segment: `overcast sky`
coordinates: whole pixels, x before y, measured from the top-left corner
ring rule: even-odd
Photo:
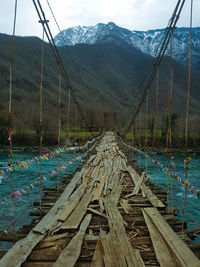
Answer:
[[[166,27],[178,0],[49,0],[61,29],[65,29],[72,26],[83,25],[95,25],[98,23],[107,23],[111,21],[122,27],[132,30],[144,30],[164,28]],[[41,37],[41,26],[38,22],[38,18],[35,9],[31,0],[18,0],[18,12],[16,30],[16,35],[27,36],[37,36]],[[1,4],[0,13],[0,32],[3,33],[11,34],[13,25],[14,4],[15,0],[0,0]],[[190,0],[186,0],[181,16],[177,25],[179,27],[188,27],[189,25]],[[194,0],[194,6],[193,27],[200,27],[200,3],[198,0]],[[57,35],[58,31],[54,23],[45,0],[41,0],[46,16],[50,21],[50,25],[53,35]]]

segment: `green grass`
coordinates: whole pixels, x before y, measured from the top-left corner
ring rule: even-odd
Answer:
[[[20,134],[35,135],[36,131],[31,129],[22,129],[24,130],[20,129],[14,129],[14,134],[20,135]]]
[[[141,130],[140,135],[139,133],[135,134],[136,139],[137,138],[140,137],[145,138],[146,134],[146,131],[145,130]],[[127,141],[128,140],[134,140],[134,134],[133,136],[132,132],[128,132],[125,137]],[[162,133],[161,130],[157,130],[156,133],[157,138],[161,137]],[[147,137],[149,138],[153,137],[152,136],[150,131],[147,131]]]

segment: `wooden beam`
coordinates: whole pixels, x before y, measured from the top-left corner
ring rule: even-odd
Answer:
[[[60,228],[64,230],[71,229],[77,229],[79,225],[87,210],[87,208],[91,200],[92,196],[92,192],[90,189],[89,191],[85,193],[83,197],[77,206],[71,214],[67,219],[61,226]]]
[[[92,261],[92,262],[90,267],[102,267],[106,266],[104,264],[103,254],[103,250],[101,242],[102,241],[98,241],[96,247]]]
[[[95,214],[105,218],[107,219],[107,218],[106,214],[103,213],[91,208],[87,208],[87,210]]]
[[[151,219],[153,223],[157,228],[164,239],[166,243],[167,243],[174,255],[177,259],[179,264],[179,266],[188,266],[198,267],[200,266],[200,262],[198,259],[186,245],[176,234],[159,213],[157,209],[155,208],[145,208],[144,211]]]
[[[20,267],[22,263],[26,260],[28,256],[31,252],[34,247],[43,239],[43,235],[37,233],[33,233],[32,230],[26,238],[19,241],[10,249],[0,261],[0,266],[3,267]]]
[[[166,206],[155,196],[157,195],[154,195],[149,187],[143,184],[142,187],[148,199],[154,207],[159,208],[157,207],[161,208],[163,208]]]
[[[156,256],[157,259],[161,267],[177,267],[179,266],[177,261],[169,247],[162,236],[159,231],[156,227],[152,222],[149,216],[143,211],[143,215],[150,234],[154,249]]]
[[[64,267],[62,266],[69,267],[73,267],[75,264],[80,254],[83,240],[85,232],[91,220],[92,216],[93,215],[89,214],[87,215],[86,215],[83,221],[80,226],[80,228],[78,232],[73,238],[68,245],[61,253],[58,259],[53,265],[53,267]]]
[[[59,216],[58,221],[64,222],[75,208],[78,204],[84,193],[86,189],[86,185],[81,184],[76,191],[72,194],[70,198],[68,199],[66,204],[67,204],[65,209],[63,211],[61,215]]]

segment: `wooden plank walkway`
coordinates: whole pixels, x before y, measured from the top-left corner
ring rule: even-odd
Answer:
[[[31,231],[26,238],[19,241],[10,249],[0,261],[0,267],[11,267],[22,266],[26,267],[75,266],[83,267],[92,266],[105,266],[109,267],[124,266],[195,266],[200,266],[200,262],[187,246],[173,230],[180,231],[181,223],[177,221],[173,213],[168,214],[164,204],[166,197],[165,193],[158,190],[153,190],[144,173],[140,176],[128,163],[125,155],[119,147],[115,135],[111,132],[107,132],[96,147],[96,153],[89,158],[80,171],[76,173],[60,197],[53,206],[49,204],[50,210]]]

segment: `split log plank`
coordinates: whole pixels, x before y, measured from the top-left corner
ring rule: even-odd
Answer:
[[[24,263],[22,267],[52,267],[53,263],[51,262],[28,262]]]
[[[95,214],[103,217],[107,219],[107,218],[106,214],[103,213],[91,208],[87,208],[87,210]]]
[[[96,200],[99,200],[103,190],[105,182],[105,175],[102,175],[100,182],[96,188],[94,188],[93,193],[93,195],[92,202]]]
[[[124,199],[121,199],[120,202],[120,204],[126,214],[130,214],[132,210],[128,203],[128,201]]]
[[[131,176],[131,177],[133,181],[133,182],[135,186],[140,178],[139,174],[130,166],[129,167],[128,165],[127,170]],[[144,191],[143,186],[141,187],[142,191],[142,197],[146,197],[146,195]]]
[[[62,233],[64,234],[60,234],[46,237],[43,241],[44,242],[54,242],[58,240],[66,238],[68,235],[68,233]]]
[[[87,192],[86,192],[77,206],[71,214],[67,219],[61,226],[60,228],[63,230],[70,229],[77,229],[79,225],[87,210],[87,208],[92,198],[92,191],[90,190]]]
[[[78,204],[86,189],[86,185],[83,184],[79,186],[79,187],[71,196],[67,201],[66,206],[66,208],[58,219],[58,221],[64,222],[75,208]]]
[[[53,267],[61,267],[65,266],[66,267],[73,267],[75,264],[80,254],[83,240],[85,232],[91,220],[92,216],[93,215],[89,214],[87,215],[86,215],[83,221],[80,226],[80,230],[78,232],[73,238],[68,245],[61,253],[57,261],[54,263]]]
[[[156,256],[157,259],[161,267],[177,267],[179,266],[177,261],[169,247],[162,236],[159,231],[153,223],[148,215],[143,211],[143,215],[150,234],[154,249]]]
[[[127,265],[128,266],[133,267],[131,266],[140,267],[145,266],[143,261],[140,255],[134,251],[128,238],[123,224],[123,220],[121,215],[119,211],[115,205],[116,202],[111,201],[111,197],[110,199],[106,198],[108,199],[105,199],[105,205],[106,211],[108,218],[109,227],[110,229],[115,231],[118,242],[118,245],[120,249],[121,253],[125,257]],[[112,195],[112,199],[113,201],[113,197]]]
[[[103,254],[103,250],[102,246],[101,241],[98,241],[96,247],[95,252],[93,257],[92,262],[90,267],[104,267],[105,265],[104,266]]]
[[[149,187],[143,184],[142,187],[148,199],[155,208],[163,208],[166,206],[154,195]]]
[[[32,230],[26,238],[19,241],[8,251],[0,261],[0,266],[3,267],[20,267],[22,263],[26,260],[29,255],[34,247],[43,239],[43,235],[35,233],[33,233]]]
[[[137,182],[135,187],[132,193],[126,196],[125,198],[132,197],[130,196],[136,195],[137,196],[139,191],[141,187],[143,182],[144,182],[145,173],[143,172],[140,178]]]
[[[102,244],[103,250],[103,256],[105,264],[105,267],[125,266],[126,266],[126,260],[123,253],[121,253],[119,244],[118,243],[118,239],[114,230],[112,229],[110,229],[110,231],[107,235],[106,232],[101,230],[100,236],[100,240]]]
[[[154,224],[160,232],[165,241],[173,252],[179,262],[179,266],[188,266],[198,267],[200,266],[200,262],[198,259],[187,246],[176,234],[172,229],[161,216],[156,208],[145,208],[144,210],[151,219]]]
[[[64,205],[71,194],[75,188],[75,187],[80,180],[82,176],[85,171],[85,167],[84,169],[83,167],[81,171],[76,173],[71,181],[64,191],[61,196],[56,202],[52,208],[46,216],[33,228],[33,232],[44,234],[48,232],[53,226],[57,220],[55,217],[59,210],[59,213],[62,213],[60,207]],[[52,219],[53,217],[53,221]]]

